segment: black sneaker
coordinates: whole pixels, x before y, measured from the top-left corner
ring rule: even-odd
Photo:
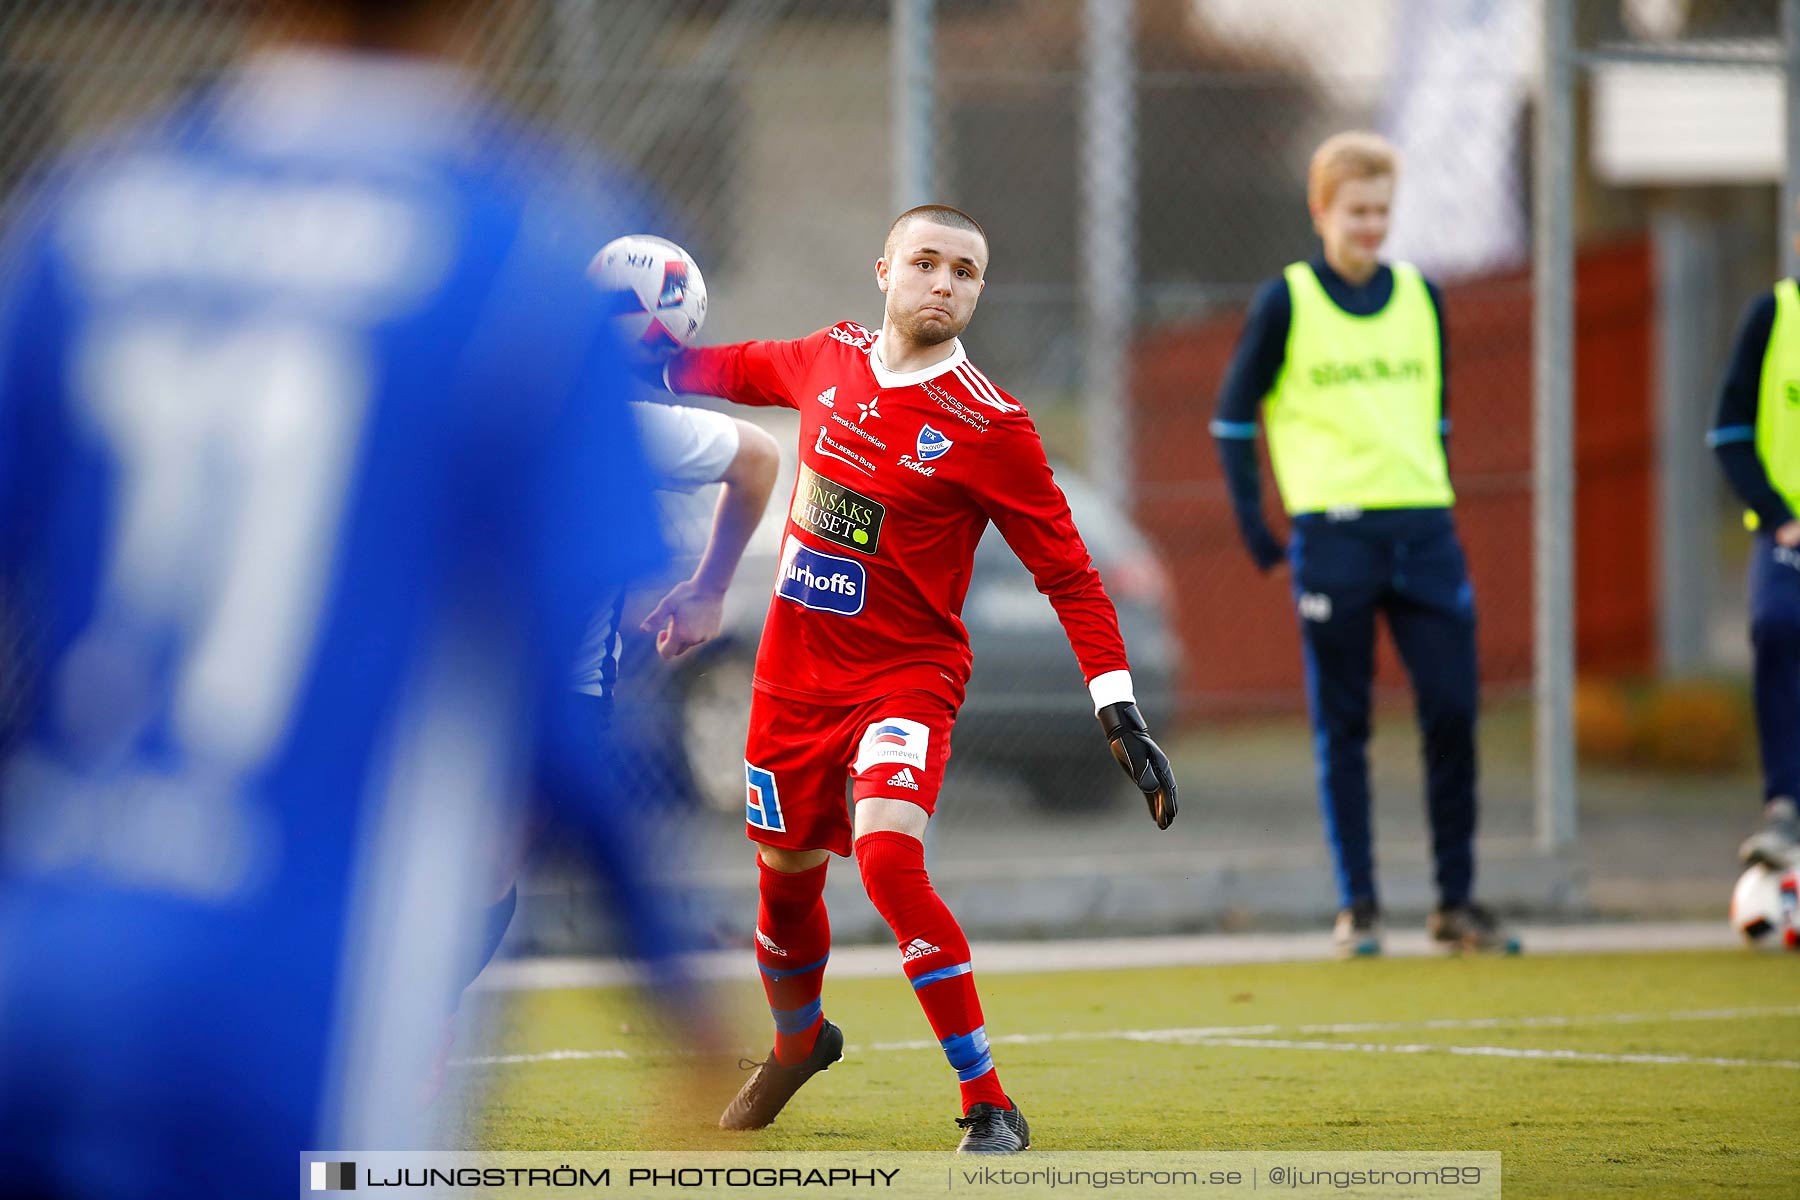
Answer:
[[[1369,957],[1380,955],[1382,950],[1381,912],[1373,900],[1359,900],[1350,907],[1339,911],[1333,930],[1333,938],[1338,958]]]
[[[1519,938],[1505,927],[1490,910],[1472,901],[1460,904],[1435,908],[1428,916],[1427,931],[1433,943],[1441,949],[1449,952],[1518,954],[1522,948]]]
[[[814,1075],[825,1070],[843,1058],[844,1039],[841,1029],[829,1020],[825,1020],[812,1050],[807,1059],[793,1066],[784,1066],[776,1062],[773,1055],[760,1063],[749,1060],[740,1060],[741,1067],[755,1071],[720,1117],[719,1126],[724,1129],[745,1130],[762,1128],[770,1124],[804,1083]]]
[[[1792,797],[1781,796],[1770,799],[1765,805],[1761,825],[1740,845],[1739,858],[1746,865],[1761,864],[1779,872],[1800,863],[1800,814]]]
[[[966,1117],[956,1118],[956,1124],[967,1131],[956,1149],[958,1153],[983,1154],[1010,1154],[1030,1149],[1030,1135],[1028,1123],[1016,1105],[1008,1110],[989,1103],[983,1102],[973,1106]]]

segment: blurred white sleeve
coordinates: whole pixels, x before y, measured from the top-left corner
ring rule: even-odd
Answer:
[[[691,493],[702,487],[719,482],[737,454],[740,438],[734,421],[726,415],[699,408],[632,401],[629,406],[637,422],[646,459],[659,489]]]

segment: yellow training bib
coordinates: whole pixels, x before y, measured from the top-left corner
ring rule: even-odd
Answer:
[[[1381,311],[1368,317],[1349,314],[1332,301],[1308,263],[1292,263],[1284,272],[1290,295],[1291,315],[1284,367],[1264,403],[1264,422],[1276,479],[1287,512],[1294,514],[1345,508],[1449,507],[1454,501],[1442,445],[1441,364],[1437,313],[1421,274],[1409,264],[1393,264],[1393,294]]]
[[[1772,486],[1795,511],[1800,511],[1800,289],[1791,277],[1775,285],[1776,314],[1764,355],[1760,380],[1755,439],[1757,453]],[[1759,523],[1754,513],[1746,512],[1745,527],[1756,530]]]

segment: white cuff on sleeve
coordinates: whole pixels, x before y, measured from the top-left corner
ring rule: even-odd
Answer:
[[[1123,702],[1135,702],[1131,678],[1128,670],[1117,670],[1100,674],[1088,683],[1096,714],[1106,705]]]
[[[661,373],[661,377],[665,390],[672,394],[678,394],[669,377],[669,372],[673,362],[665,364]]]

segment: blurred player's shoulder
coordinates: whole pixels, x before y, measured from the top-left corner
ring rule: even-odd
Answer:
[[[213,290],[315,293],[372,320],[394,315],[429,296],[472,257],[515,258],[520,250],[584,262],[591,247],[625,226],[636,204],[625,186],[560,145],[513,124],[490,109],[452,67],[315,51],[261,55],[170,110],[68,153],[38,181],[26,224],[49,223],[82,291],[113,295],[134,286],[185,281]]]

